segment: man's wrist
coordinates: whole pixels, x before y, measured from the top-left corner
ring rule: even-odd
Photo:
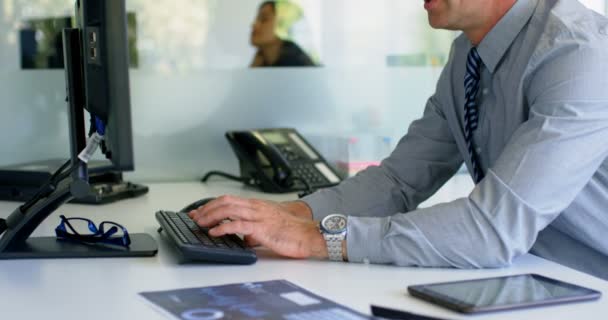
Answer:
[[[295,201],[284,202],[280,204],[288,211],[294,215],[303,218],[312,220],[313,218],[313,214],[312,210],[305,201],[297,200]]]
[[[327,246],[325,239],[323,235],[320,231],[318,227],[317,228],[315,233],[312,238],[311,245],[311,257],[321,259],[328,259],[329,257]],[[318,222],[317,225],[318,226]]]

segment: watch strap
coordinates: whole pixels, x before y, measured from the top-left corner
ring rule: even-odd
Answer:
[[[339,234],[330,234],[324,233],[323,235],[325,239],[327,247],[328,252],[329,260],[334,261],[344,261],[343,257],[342,248],[343,243],[345,239],[345,233]]]

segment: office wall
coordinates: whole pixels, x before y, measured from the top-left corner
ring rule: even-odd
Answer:
[[[599,13],[605,14],[608,13],[608,0],[582,0],[581,2],[587,6],[587,7],[596,11]]]
[[[390,137],[394,144],[406,131],[410,123],[421,115],[426,100],[433,90],[454,33],[432,31],[426,24],[425,14],[418,2],[388,0],[372,4],[367,0],[303,0],[299,2],[308,15],[294,36],[322,62],[323,68],[247,69],[254,50],[248,43],[249,28],[260,1],[248,0],[127,0],[128,10],[137,14],[139,67],[131,71],[131,83],[137,172],[129,174],[131,179],[143,181],[190,180],[200,177],[204,171],[215,169],[237,172],[237,164],[232,155],[222,133],[230,129],[285,126],[294,126],[327,153],[332,153],[334,145],[325,143],[331,136],[374,135]],[[0,165],[67,156],[68,140],[64,77],[62,70],[23,71],[20,67],[18,30],[26,19],[71,15],[73,0],[1,0],[0,5],[0,92]]]
[[[148,181],[196,179],[206,170],[219,169],[236,172],[238,163],[233,158],[222,134],[229,129],[286,126],[297,127],[301,132],[323,148],[323,137],[356,134],[370,134],[394,137],[395,142],[406,130],[409,124],[420,115],[426,99],[432,91],[441,66],[431,67],[419,62],[419,66],[391,68],[385,63],[390,50],[408,50],[418,55],[423,54],[428,46],[418,33],[425,25],[421,18],[417,23],[414,35],[422,45],[388,46],[392,43],[383,30],[396,27],[373,19],[385,15],[389,8],[383,4],[369,10],[365,23],[357,24],[363,9],[370,7],[366,1],[332,1],[325,5],[319,0],[299,3],[308,11],[305,28],[300,27],[299,39],[308,39],[324,66],[312,69],[247,69],[255,50],[248,43],[250,26],[260,1],[228,0],[215,1],[191,0],[165,1],[151,3],[147,1],[127,1],[129,11],[135,12],[138,20],[138,34],[139,68],[131,70],[131,82],[137,171],[130,175],[132,179]],[[68,152],[67,114],[64,99],[64,76],[62,70],[45,70],[25,71],[20,69],[18,31],[24,20],[70,15],[72,0],[31,1],[3,0],[0,6],[0,57],[3,68],[0,72],[0,95],[3,99],[0,115],[0,149],[0,165],[65,156]],[[393,41],[408,42],[408,34],[395,31],[400,38]],[[375,44],[372,51],[364,49],[371,43]],[[448,40],[441,51],[450,45]]]
[[[411,122],[420,115],[426,97],[430,94],[437,75],[433,69],[409,68],[389,70],[371,70],[362,68],[350,70],[217,70],[168,75],[145,71],[131,71],[131,82],[137,170],[133,178],[148,180],[191,179],[210,169],[236,170],[236,162],[228,162],[230,151],[223,137],[223,132],[228,129],[263,127],[294,126],[310,138],[356,133],[375,133],[397,138],[403,134]],[[63,75],[61,71],[30,71],[26,72],[6,72],[1,78],[0,94],[3,98],[0,120],[2,153],[1,160],[3,164],[64,156],[68,151],[67,114],[65,110]],[[294,72],[298,77],[297,85],[292,83]]]

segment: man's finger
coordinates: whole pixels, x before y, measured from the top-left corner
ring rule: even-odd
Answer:
[[[261,245],[260,242],[255,239],[251,236],[246,236],[244,237],[244,241],[246,245],[246,246],[251,247],[257,247]]]
[[[217,207],[213,209],[209,210],[205,210],[204,214],[196,216],[193,220],[198,224],[204,227],[213,227],[226,220],[236,220],[255,221],[257,216],[255,212],[250,208],[232,204],[226,204],[226,205]]]
[[[216,199],[211,201],[205,205],[194,210],[188,213],[189,217],[195,220],[205,215],[210,211],[222,206],[231,205],[239,205],[245,207],[251,206],[248,199],[241,198],[236,196],[227,195],[216,198]]]
[[[209,230],[209,234],[214,237],[218,237],[223,236],[229,234],[241,234],[247,236],[251,236],[255,230],[254,227],[254,223],[248,221],[238,220],[236,221],[232,221],[221,224],[216,227]]]

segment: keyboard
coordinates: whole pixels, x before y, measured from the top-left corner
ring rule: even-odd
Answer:
[[[257,256],[254,250],[247,247],[242,239],[235,235],[228,235],[220,237],[212,237],[208,235],[208,229],[199,227],[185,212],[158,211],[155,216],[167,236],[181,254],[186,261],[199,261],[232,264],[254,264],[257,260]]]

